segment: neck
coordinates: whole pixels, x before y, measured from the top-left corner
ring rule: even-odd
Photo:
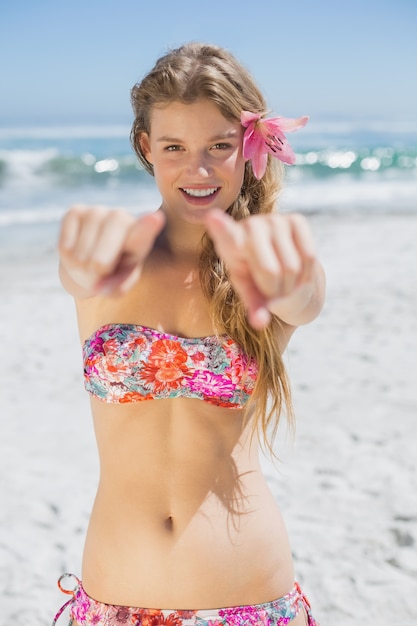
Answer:
[[[166,215],[166,224],[158,239],[158,246],[167,252],[173,258],[180,261],[197,261],[200,255],[200,248],[201,240],[205,232],[204,226],[200,224],[192,224],[185,222],[173,221]]]

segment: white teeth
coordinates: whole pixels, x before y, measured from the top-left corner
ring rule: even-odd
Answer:
[[[212,187],[214,188],[200,189],[193,189],[183,188],[183,191],[189,195],[197,197],[205,197],[211,195],[217,191],[218,187]]]

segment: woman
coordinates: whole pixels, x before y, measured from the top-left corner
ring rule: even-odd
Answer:
[[[285,408],[291,420],[291,396],[281,356],[296,326],[313,321],[323,305],[324,279],[307,222],[299,215],[278,215],[274,209],[282,175],[281,161],[295,161],[283,131],[301,127],[308,120],[262,120],[267,104],[247,71],[227,51],[210,45],[190,44],[166,54],[131,92],[135,117],[131,140],[142,164],[154,176],[163,201],[158,211],[136,218],[123,211],[76,205],[64,217],[59,245],[62,283],[76,301],[85,368],[85,386],[90,395],[100,459],[100,480],[85,544],[82,578],[70,592],[70,616],[79,625],[238,623],[316,624],[307,601],[295,580],[290,547],[282,518],[260,470],[257,448],[264,442],[270,449],[280,414]]]

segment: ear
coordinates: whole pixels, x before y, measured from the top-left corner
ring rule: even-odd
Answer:
[[[147,161],[151,164],[152,164],[152,160],[150,144],[150,139],[148,133],[144,132],[140,135],[140,137],[139,141],[142,153]]]

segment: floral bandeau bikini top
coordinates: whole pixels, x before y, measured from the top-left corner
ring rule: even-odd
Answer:
[[[90,394],[107,403],[129,403],[155,399],[186,398],[200,399],[214,405],[241,410],[247,402],[254,388],[258,369],[254,359],[247,357],[239,345],[226,335],[192,338],[180,337],[137,324],[108,324],[100,328],[83,343],[83,351],[85,388]]]

